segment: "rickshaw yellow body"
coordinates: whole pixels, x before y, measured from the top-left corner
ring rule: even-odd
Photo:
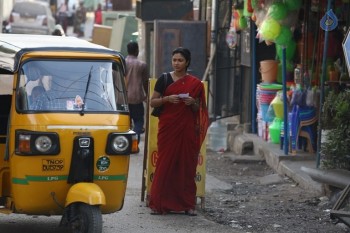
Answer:
[[[77,183],[72,186],[68,192],[68,194],[66,198],[66,202],[65,206],[67,206],[71,204],[76,202],[76,200],[83,200],[81,201],[90,205],[101,205],[101,204],[105,205],[106,203],[105,196],[102,190],[97,184],[91,183]]]
[[[7,213],[11,212],[38,215],[54,215],[63,213],[65,207],[77,202],[81,202],[91,205],[100,205],[101,213],[111,213],[119,210],[123,207],[129,169],[130,155],[107,155],[106,146],[108,135],[112,133],[127,132],[131,129],[129,114],[118,114],[98,113],[80,114],[67,112],[43,113],[20,113],[15,108],[16,85],[19,74],[14,72],[12,99],[8,129],[8,134],[0,137],[8,137],[8,158],[0,160],[0,197],[6,200],[4,208],[0,208],[0,213]],[[17,130],[48,132],[54,132],[58,135],[60,142],[60,150],[58,154],[52,155],[21,156],[16,153],[16,144],[14,138]],[[71,184],[67,182],[71,164],[73,147],[72,138],[85,135],[94,139],[93,182],[82,182]],[[72,50],[73,51],[36,51],[25,53],[18,62],[22,63],[32,58],[71,59],[97,59],[112,60],[121,63],[120,58],[110,54],[98,53],[84,53]],[[97,167],[101,157],[108,158],[110,163],[108,169],[102,170]],[[4,158],[6,153],[6,144],[0,144],[0,157]]]
[[[54,198],[60,203],[64,203],[71,186],[67,184],[67,178],[71,161],[69,156],[72,150],[72,137],[76,135],[88,135],[95,138],[95,147],[101,151],[100,157],[104,155],[104,150],[108,133],[112,131],[128,131],[130,122],[129,117],[125,116],[111,115],[85,115],[83,122],[81,116],[76,114],[56,114],[16,115],[13,117],[11,133],[14,134],[17,128],[38,131],[44,131],[53,130],[59,134],[61,140],[62,148],[59,156],[39,156],[35,158],[27,156],[11,156],[10,160],[12,192],[13,200],[15,202],[16,212],[32,214],[61,214],[63,210],[55,203]],[[124,197],[126,188],[129,164],[129,156],[110,156],[111,168],[105,172],[100,172],[95,167],[94,174],[94,183],[99,186],[105,195],[107,205],[101,207],[103,213],[107,213],[114,212],[122,207]],[[86,199],[78,200],[86,203],[94,197]],[[55,125],[59,118],[63,125]],[[11,143],[9,148],[14,148],[15,144]],[[94,165],[99,156],[95,156]],[[66,123],[61,121],[66,119]],[[72,202],[72,197],[68,203]],[[99,193],[96,198],[99,199]],[[55,209],[54,213],[51,209]]]

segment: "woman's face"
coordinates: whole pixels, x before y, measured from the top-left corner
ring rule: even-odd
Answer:
[[[172,60],[172,66],[174,70],[174,71],[179,72],[186,70],[187,65],[188,63],[185,58],[181,53],[177,53],[173,55]]]

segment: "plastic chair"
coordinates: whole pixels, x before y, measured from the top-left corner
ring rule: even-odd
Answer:
[[[305,149],[310,153],[315,153],[316,149],[316,143],[314,129],[313,125],[308,125],[310,126],[305,126],[301,127],[300,134],[299,132],[299,137],[307,139],[306,140],[306,146],[304,147],[304,151]]]
[[[307,146],[309,153],[314,153],[316,147],[315,142],[315,135],[314,130],[312,126],[317,121],[316,110],[310,107],[302,107],[295,105],[292,110],[292,112],[288,115],[291,123],[290,135],[290,142],[291,150],[292,154],[295,154],[297,148],[300,148],[299,141],[299,137],[302,137],[306,139]]]
[[[295,104],[292,110],[288,115],[289,122],[290,122],[289,126],[290,126],[289,130],[290,136],[289,141],[289,149],[292,154],[295,154],[296,152],[297,147],[298,143],[297,144],[298,137],[299,119],[299,106]]]

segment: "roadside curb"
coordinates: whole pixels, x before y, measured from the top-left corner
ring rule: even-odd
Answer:
[[[316,168],[316,155],[308,153],[302,152],[296,155],[284,155],[283,150],[281,150],[279,144],[273,144],[266,141],[254,134],[243,133],[235,135],[234,139],[229,142],[234,144],[229,146],[231,148],[235,148],[234,152],[230,152],[233,154],[226,155],[233,160],[241,162],[255,162],[259,160],[259,158],[266,161],[266,163],[280,175],[287,176],[296,182],[301,187],[321,196],[326,194],[324,185],[314,180],[305,172],[301,168],[303,167]],[[243,150],[247,144],[252,144],[253,155],[244,155],[248,152]]]

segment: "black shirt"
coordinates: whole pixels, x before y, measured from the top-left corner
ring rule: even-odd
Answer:
[[[163,73],[157,80],[155,85],[154,90],[163,95],[167,87],[174,82],[172,78],[170,73]]]

